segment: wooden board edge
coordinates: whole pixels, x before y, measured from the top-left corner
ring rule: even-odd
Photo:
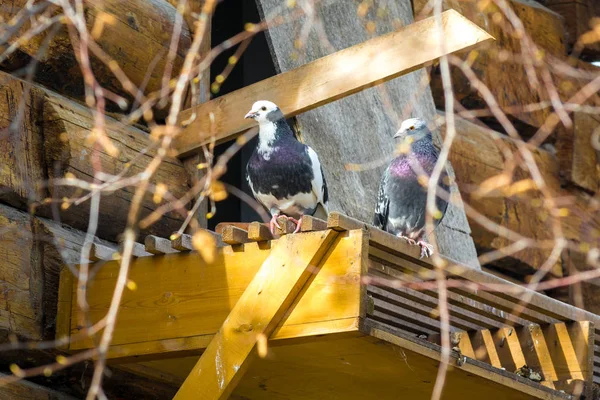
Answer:
[[[369,264],[369,246],[370,232],[364,226],[361,230],[362,234],[361,243],[361,253],[360,257],[361,261],[361,271],[360,276],[361,278],[359,283],[360,287],[359,298],[359,317],[364,319],[372,306],[372,301],[367,292],[367,285],[362,282],[368,276]]]
[[[60,273],[59,279],[58,298],[55,336],[57,340],[61,340],[70,336],[71,329],[71,321],[73,301],[73,295],[74,277],[69,268],[64,266]],[[59,349],[68,350],[71,344],[67,343],[56,347]]]
[[[195,336],[116,345],[110,347],[107,357],[111,363],[116,364],[155,360],[159,359],[176,358],[194,355],[201,355],[212,339],[215,334],[207,334]],[[274,332],[269,341],[271,345],[284,345],[324,338],[344,334],[359,334],[359,317],[350,317],[340,319],[312,322],[303,324],[285,325]]]

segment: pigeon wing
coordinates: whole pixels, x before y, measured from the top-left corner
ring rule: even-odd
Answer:
[[[318,158],[317,154],[310,146],[306,146],[307,150],[310,160],[312,168],[313,174],[313,178],[311,181],[312,192],[316,198],[317,203],[321,204],[327,214],[328,212],[328,192],[326,183],[322,167]]]
[[[381,230],[385,230],[387,223],[388,216],[389,212],[389,196],[386,190],[387,184],[389,177],[389,166],[382,176],[380,183],[375,211],[374,216],[374,220],[373,225]]]

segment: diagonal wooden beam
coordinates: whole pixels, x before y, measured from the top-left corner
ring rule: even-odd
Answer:
[[[278,240],[276,245],[240,298],[219,330],[175,396],[174,400],[217,399],[224,399],[229,396],[245,372],[259,337],[269,337],[310,278],[317,273],[326,254],[338,235],[334,229],[300,235],[287,235]]]
[[[227,140],[253,126],[256,122],[242,118],[254,102],[262,99],[276,102],[287,118],[299,114],[416,70],[443,55],[470,48],[494,38],[454,10],[448,10],[442,14],[443,32],[441,36],[432,17],[411,24],[391,33],[377,37],[319,59],[295,69],[259,82],[182,112],[180,116],[180,122],[187,121],[195,114],[195,118],[175,139],[174,148],[181,157],[197,150],[213,133],[218,143]],[[438,45],[440,36],[446,40],[447,52],[443,53]],[[211,123],[211,113],[215,123]]]

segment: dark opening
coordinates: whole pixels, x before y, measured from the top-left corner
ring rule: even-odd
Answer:
[[[276,71],[268,46],[265,34],[261,32],[256,35],[227,79],[222,85],[219,92],[211,97],[215,98],[275,75]],[[256,23],[261,20],[255,1],[229,0],[218,5],[212,21],[212,34],[211,43],[213,47],[230,38],[244,29],[244,25],[249,22]],[[259,220],[259,216],[253,209],[233,195],[229,195],[227,199],[218,203],[216,215],[208,221],[208,229],[214,229],[219,222],[247,222]],[[256,144],[256,138],[244,146],[242,150],[229,162],[227,171],[222,181],[240,189],[252,196],[245,178],[245,170],[247,162]],[[211,67],[211,82],[214,82],[215,77],[223,71],[227,64],[229,57],[235,53],[235,47],[219,56],[213,63]],[[215,156],[219,157],[228,147],[232,143],[228,142],[215,147]],[[240,110],[240,119],[244,115],[247,110]]]

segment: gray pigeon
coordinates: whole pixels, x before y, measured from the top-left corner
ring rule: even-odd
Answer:
[[[245,118],[251,118],[259,123],[259,141],[247,164],[247,180],[254,196],[271,213],[270,230],[274,233],[274,226],[278,227],[277,218],[281,215],[293,221],[296,225],[296,233],[300,229],[302,216],[308,214],[323,219],[327,218],[328,191],[323,171],[316,152],[310,147],[298,141],[285,119],[284,115],[274,103],[267,101],[258,101],[253,104],[251,111],[246,114]]]
[[[433,252],[433,246],[424,239],[425,229],[427,186],[423,186],[418,179],[419,163],[427,177],[431,175],[439,155],[437,148],[433,145],[431,133],[424,122],[417,118],[411,118],[402,122],[400,129],[394,137],[400,145],[404,147],[405,151],[390,162],[382,177],[380,184],[374,218],[374,225],[379,228],[406,240],[413,245],[419,245],[421,249],[421,258],[431,256]],[[436,205],[441,214],[436,215],[434,219],[435,227],[439,224],[447,208],[447,201],[438,196],[436,198]],[[447,174],[444,168],[437,186],[448,192]]]

